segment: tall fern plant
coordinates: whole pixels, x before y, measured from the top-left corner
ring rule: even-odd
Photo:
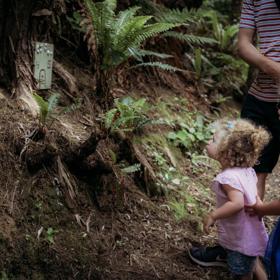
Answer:
[[[117,0],[105,0],[102,2],[93,3],[92,0],[83,0],[86,8],[85,18],[81,23],[85,30],[88,44],[95,58],[96,80],[96,92],[99,97],[105,101],[107,109],[113,104],[113,99],[110,93],[110,88],[113,76],[117,68],[127,61],[131,57],[149,55],[141,51],[142,44],[149,38],[171,29],[178,25],[170,23],[150,23],[152,16],[137,16],[136,14],[140,7],[133,7],[116,14]],[[166,66],[167,70],[175,70],[170,65],[168,66],[160,63],[155,66]],[[151,52],[150,55],[156,55]]]

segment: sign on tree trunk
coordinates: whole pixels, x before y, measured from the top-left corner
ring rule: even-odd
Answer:
[[[54,48],[53,44],[44,43],[38,42],[36,42],[35,45],[34,66],[34,76],[37,82],[37,89],[50,89],[51,87],[52,80],[52,76],[53,54]]]

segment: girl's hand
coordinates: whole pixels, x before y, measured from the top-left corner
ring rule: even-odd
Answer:
[[[215,224],[215,220],[211,214],[208,215],[208,216],[204,218],[203,223],[203,229],[205,233],[209,234],[210,232],[210,227],[214,225]]]

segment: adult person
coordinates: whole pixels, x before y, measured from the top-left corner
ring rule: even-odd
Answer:
[[[259,125],[265,126],[272,136],[270,143],[264,149],[258,163],[254,168],[258,177],[258,190],[260,198],[263,199],[265,191],[265,184],[268,174],[271,173],[277,163],[280,151],[280,122],[278,112],[278,107],[280,99],[279,89],[280,81],[280,11],[277,5],[280,7],[280,0],[243,0],[238,39],[238,50],[239,54],[247,63],[258,68],[259,72],[256,78],[252,84],[246,97],[241,113],[241,117],[248,119]],[[256,33],[258,40],[258,49],[254,44],[254,37]]]

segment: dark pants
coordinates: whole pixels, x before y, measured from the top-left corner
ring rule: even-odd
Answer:
[[[241,117],[250,120],[257,125],[263,126],[271,134],[272,138],[268,145],[264,149],[260,157],[258,163],[254,167],[256,173],[271,173],[273,169],[277,163],[280,151],[280,122],[279,117],[277,111],[277,103],[273,102],[267,102],[259,100],[252,95],[248,94],[245,99],[241,113]]]

